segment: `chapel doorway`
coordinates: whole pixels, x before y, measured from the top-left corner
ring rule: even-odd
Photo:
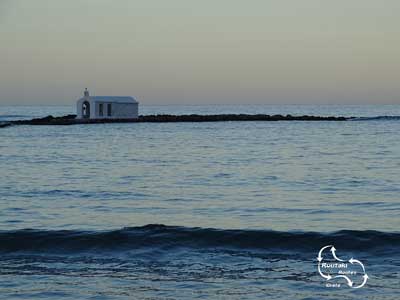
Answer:
[[[86,119],[90,118],[90,103],[88,101],[84,101],[86,102],[83,102],[82,107],[82,116],[85,120]]]

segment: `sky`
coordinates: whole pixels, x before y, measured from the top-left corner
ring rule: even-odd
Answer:
[[[93,95],[128,95],[136,97],[142,104],[362,104],[400,104],[400,0],[234,0],[112,0],[0,0],[0,105],[34,105],[38,104],[73,105],[87,87]]]

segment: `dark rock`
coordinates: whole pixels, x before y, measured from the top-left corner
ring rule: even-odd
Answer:
[[[0,122],[0,128],[4,128],[12,125],[12,123],[8,122]]]
[[[165,114],[161,115],[142,115],[135,119],[76,119],[76,115],[68,115],[60,117],[47,116],[47,117],[29,120],[11,121],[10,124],[25,125],[62,125],[85,124],[112,123],[125,123],[148,122],[160,123],[181,122],[212,122],[235,121],[345,121],[350,118],[340,117],[335,117],[307,116],[309,115],[297,116],[288,115],[284,116],[280,114],[276,115],[256,114],[252,115],[246,114],[229,114],[207,115],[199,115],[195,114],[187,115],[170,115]]]

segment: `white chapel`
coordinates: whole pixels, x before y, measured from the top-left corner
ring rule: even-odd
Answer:
[[[77,102],[77,118],[80,119],[133,119],[138,118],[138,107],[139,103],[132,97],[128,96],[90,96],[89,92],[86,88],[84,92],[84,97],[80,98]]]

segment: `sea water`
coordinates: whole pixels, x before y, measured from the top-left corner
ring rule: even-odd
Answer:
[[[269,114],[356,116],[355,120],[343,122],[326,122],[312,121],[106,124],[62,126],[13,126],[0,129],[0,298],[8,299],[331,299],[398,299],[400,276],[400,105],[376,106],[284,106],[252,105],[230,106],[176,106],[141,106],[141,114],[167,113],[172,114],[264,113]],[[336,248],[336,256],[347,264],[351,257],[362,262],[365,271],[350,264],[358,274],[351,277],[353,287],[342,277],[327,280],[321,276],[317,257],[322,248],[332,245]],[[74,106],[46,107],[0,106],[0,121],[74,113]],[[322,254],[324,262],[335,262],[329,247]],[[369,276],[366,284],[362,286],[364,273]]]

